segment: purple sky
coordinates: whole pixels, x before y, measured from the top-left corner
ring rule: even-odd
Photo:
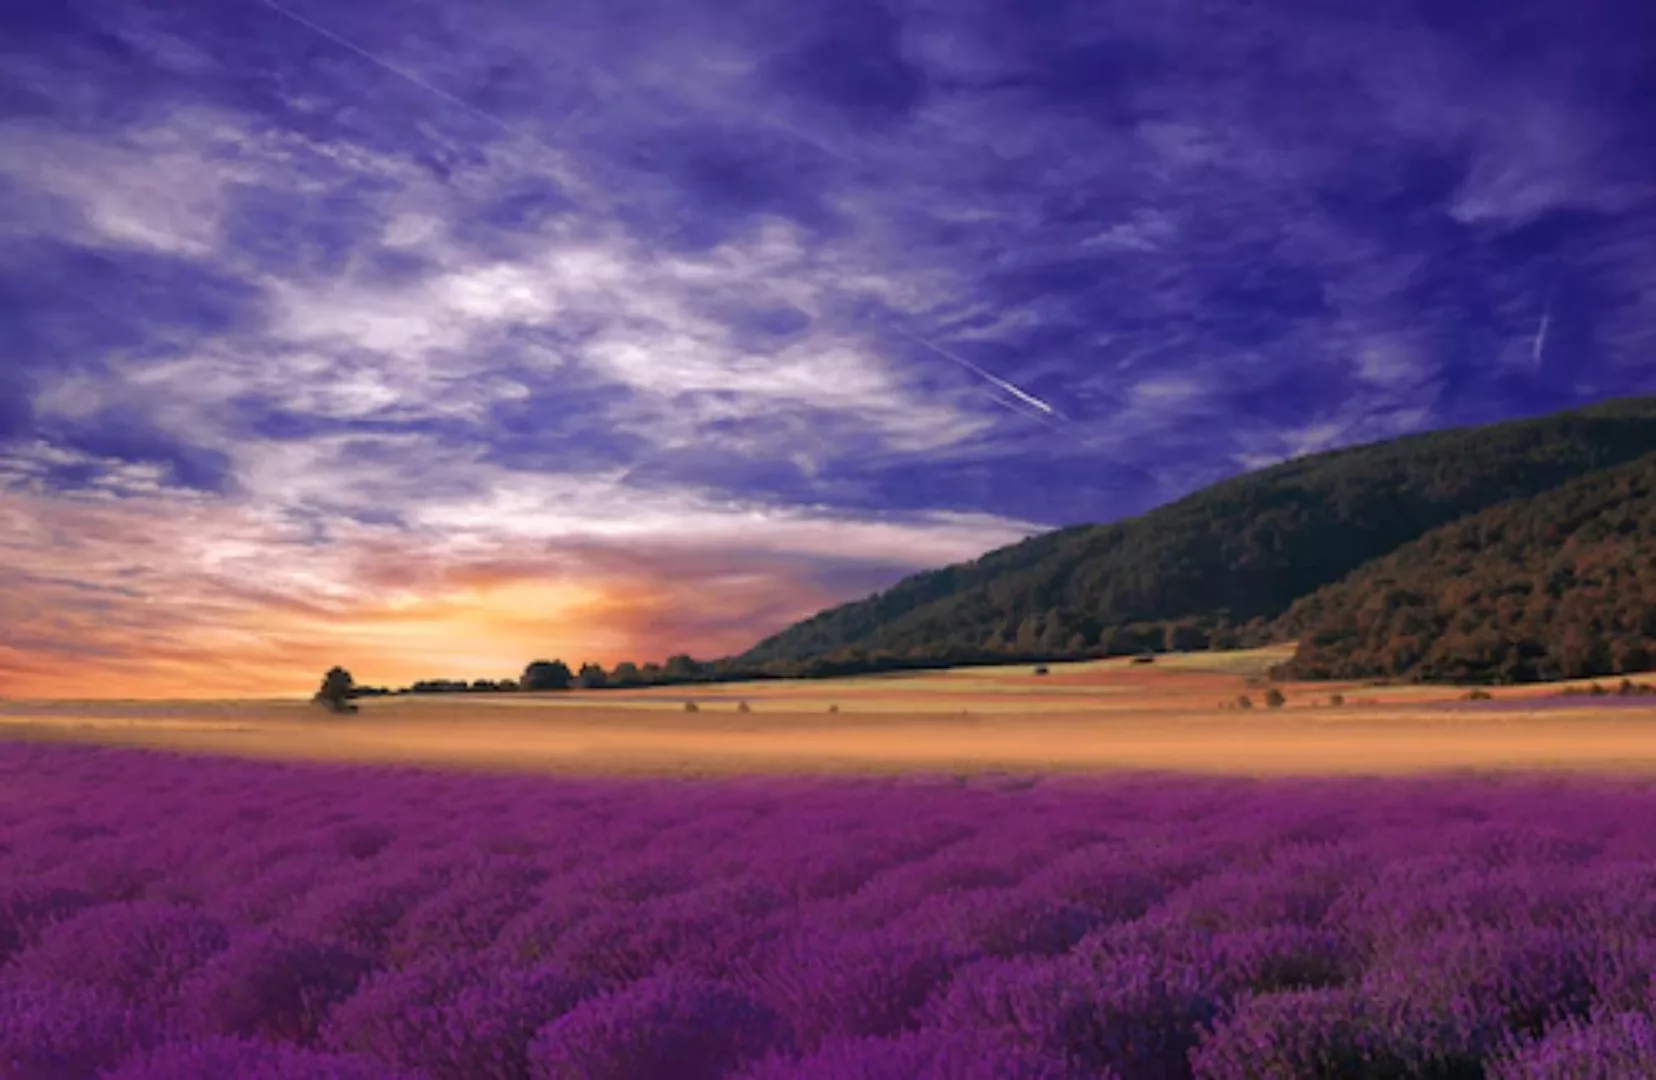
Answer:
[[[1641,0],[1500,3],[966,3],[410,2],[22,0],[0,17],[0,692],[46,693],[72,671],[163,688],[303,690],[317,664],[356,658],[359,678],[511,674],[535,654],[607,660],[731,652],[823,605],[1047,527],[1132,514],[1242,469],[1331,446],[1651,390],[1656,359],[1656,7]]]

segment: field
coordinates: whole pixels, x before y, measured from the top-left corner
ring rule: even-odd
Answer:
[[[72,745],[0,742],[0,1072],[10,1080],[345,1080],[351,1078],[626,1080],[1120,1080],[1385,1077],[1641,1077],[1656,1071],[1652,976],[1656,955],[1656,786],[1588,778],[1257,780],[1212,777],[560,778],[246,761]]]
[[[1270,711],[1250,680],[1284,655],[1276,650],[1165,656],[1149,666],[1119,660],[1054,666],[1045,677],[1024,666],[832,680],[542,694],[437,696],[366,700],[358,716],[331,719],[298,702],[193,703],[75,702],[0,705],[0,732],[35,739],[95,741],[266,757],[425,763],[558,772],[713,774],[756,771],[812,772],[1157,769],[1250,775],[1414,772],[1459,769],[1580,769],[1648,772],[1656,767],[1656,699],[1583,698],[1557,709],[1543,699],[1559,688],[1500,689],[1493,708],[1467,708],[1456,688],[1286,683],[1287,706]],[[1253,710],[1219,707],[1251,694]],[[1327,704],[1339,692],[1347,704]]]
[[[1057,666],[1039,678],[1026,667],[845,680],[645,691],[369,700],[357,716],[329,717],[296,702],[9,702],[0,716],[0,1080],[1391,1080],[1624,1080],[1656,1072],[1656,721],[1650,698],[1556,698],[1557,688],[1500,689],[1494,702],[1465,702],[1450,688],[1285,685],[1286,706],[1266,710],[1256,678],[1275,655],[1259,652]],[[1258,708],[1220,708],[1246,692]]]

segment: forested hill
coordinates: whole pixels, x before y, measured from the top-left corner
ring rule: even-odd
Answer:
[[[1619,467],[1595,472],[1533,499],[1509,502],[1444,526],[1294,604],[1279,625],[1279,637],[1300,639],[1300,648],[1282,673],[1298,677],[1405,677],[1431,681],[1516,682],[1648,670],[1652,665],[1651,639],[1656,638],[1656,453]]]
[[[1656,452],[1656,397],[1641,397],[1528,420],[1435,432],[1305,457],[1217,484],[1135,518],[1105,525],[1075,527],[1040,535],[966,563],[916,575],[871,598],[832,608],[769,638],[731,662],[745,668],[861,652],[931,659],[996,653],[1081,655],[1149,648],[1245,644],[1277,638],[1275,622],[1297,601],[1451,522],[1508,501],[1528,499],[1582,477]]]

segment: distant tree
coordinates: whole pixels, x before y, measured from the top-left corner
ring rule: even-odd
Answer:
[[[1229,626],[1221,626],[1213,631],[1209,637],[1208,647],[1215,650],[1223,651],[1234,650],[1242,647],[1242,634],[1234,628]]]
[[[1285,704],[1286,700],[1282,692],[1277,687],[1272,687],[1266,690],[1264,697],[1264,701],[1267,707],[1272,708],[1280,708]]]
[[[1190,622],[1181,622],[1167,625],[1163,634],[1163,648],[1167,651],[1192,651],[1202,649],[1208,645],[1208,637],[1200,627]]]
[[[631,661],[621,661],[616,664],[610,674],[609,680],[612,685],[623,686],[629,686],[638,685],[643,679],[637,664]]]
[[[663,670],[660,664],[652,661],[644,663],[639,669],[640,681],[645,684],[656,684],[663,681]]]
[[[607,685],[608,680],[603,667],[599,664],[591,662],[582,664],[577,677],[577,682],[580,687],[586,689],[593,689],[602,688]]]
[[[701,665],[689,656],[685,654],[676,654],[667,659],[664,671],[666,678],[673,681],[687,681],[697,678],[701,673]]]
[[[316,704],[338,714],[353,713],[357,711],[357,706],[350,701],[355,685],[352,675],[341,667],[335,666],[326,673],[319,689],[313,699]]]
[[[568,666],[562,660],[537,660],[526,666],[520,684],[523,689],[532,691],[565,690],[570,686],[573,676]]]
[[[1251,709],[1254,707],[1251,698],[1246,695],[1241,695],[1237,697],[1235,704],[1238,708],[1245,709]]]

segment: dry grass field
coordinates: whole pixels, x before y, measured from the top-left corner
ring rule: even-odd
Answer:
[[[1492,707],[1466,709],[1459,688],[1284,683],[1285,707],[1265,709],[1260,674],[1286,654],[1277,649],[1164,656],[1148,666],[1123,660],[1051,665],[1050,675],[1036,676],[1028,665],[813,681],[548,694],[427,696],[366,700],[357,716],[330,717],[301,702],[0,702],[0,738],[64,739],[267,757],[436,764],[545,771],[705,774],[762,771],[926,771],[1147,769],[1259,775],[1435,772],[1468,769],[1656,771],[1656,699],[1575,699],[1576,709],[1541,708],[1560,686],[1501,688]],[[1253,697],[1253,710],[1221,707],[1241,694]],[[1331,694],[1344,694],[1345,705],[1329,705]]]

